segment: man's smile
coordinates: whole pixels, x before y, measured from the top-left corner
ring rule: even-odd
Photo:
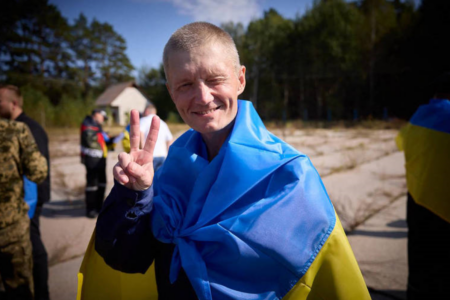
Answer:
[[[217,110],[218,110],[223,106],[221,105],[215,108],[211,109],[198,111],[194,111],[193,113],[200,116],[204,116],[210,114],[211,114]]]

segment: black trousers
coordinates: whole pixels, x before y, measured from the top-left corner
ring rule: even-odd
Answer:
[[[87,182],[85,194],[86,198],[86,209],[87,213],[93,211],[100,212],[103,202],[105,194],[106,182],[106,159],[102,158],[95,166],[91,168],[86,166],[86,180]]]
[[[44,245],[41,238],[40,229],[40,223],[39,218],[41,214],[42,210],[42,206],[37,205],[33,218],[30,221],[30,235],[32,247],[33,265],[33,276],[35,296],[35,300],[48,300],[50,299],[49,295],[48,280],[49,273],[48,268],[48,256]]]
[[[407,221],[409,230],[408,235],[408,262],[409,272],[407,294],[407,299],[450,299],[450,248],[446,245],[450,239],[450,224],[439,217],[421,205],[416,204],[411,195],[408,192],[407,213]]]

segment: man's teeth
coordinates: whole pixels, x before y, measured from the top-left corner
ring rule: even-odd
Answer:
[[[198,112],[196,113],[200,115],[204,115],[210,113],[211,113],[218,109],[218,107],[210,110]]]

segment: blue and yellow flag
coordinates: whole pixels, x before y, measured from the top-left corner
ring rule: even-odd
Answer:
[[[371,299],[347,239],[320,178],[308,157],[296,150],[267,131],[250,102],[239,101],[239,107],[233,130],[215,158],[209,163],[205,146],[199,133],[191,130],[178,139],[171,147],[164,167],[157,173],[154,186],[155,192],[151,222],[152,233],[159,241],[176,244],[171,264],[170,279],[176,281],[180,268],[184,269],[199,299],[286,299],[290,300],[311,299],[353,299],[358,300]],[[79,274],[79,300],[102,299],[126,299],[150,299],[148,295],[154,294],[154,274],[151,269],[144,275],[130,275],[145,278],[142,289],[130,288],[125,274],[111,277],[114,282],[107,284],[107,291],[99,291],[99,282],[91,283],[98,276],[109,277],[111,272],[96,252],[91,241]]]
[[[449,174],[450,170],[450,101],[443,99],[432,99],[429,104],[420,106],[411,119],[408,125],[402,128],[396,140],[398,148],[405,152],[405,163],[407,183],[408,190],[416,203],[425,207],[448,222],[450,222]]]

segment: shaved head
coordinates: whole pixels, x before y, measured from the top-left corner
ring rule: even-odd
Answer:
[[[234,42],[230,35],[222,29],[212,24],[205,22],[195,22],[186,25],[180,28],[171,36],[164,49],[163,58],[164,69],[166,74],[166,79],[169,80],[169,73],[168,75],[170,60],[170,55],[174,52],[185,52],[189,53],[194,51],[196,49],[214,44],[224,46],[224,51],[236,69],[236,75],[238,75],[240,67],[239,55]]]

